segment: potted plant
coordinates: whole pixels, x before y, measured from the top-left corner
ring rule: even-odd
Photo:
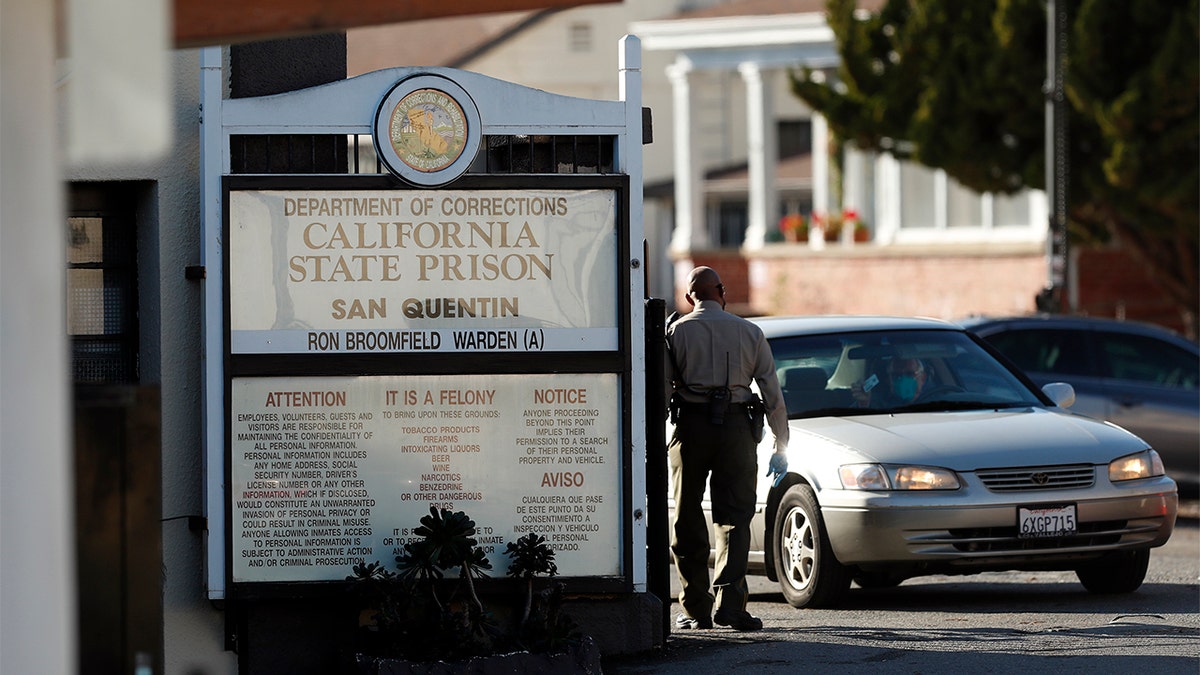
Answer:
[[[856,210],[852,208],[848,208],[841,211],[832,212],[827,215],[817,212],[812,213],[812,225],[814,230],[819,228],[823,233],[823,237],[826,242],[836,242],[841,241],[845,238],[859,243],[870,240],[870,233],[865,224],[860,220]]]
[[[357,662],[360,672],[370,675],[427,672],[429,663],[439,663],[439,672],[514,672],[551,666],[555,672],[599,672],[599,654],[592,639],[582,635],[572,621],[561,612],[563,586],[557,582],[535,592],[536,577],[552,577],[558,572],[553,553],[545,538],[532,532],[507,545],[506,553],[512,561],[507,574],[521,581],[518,596],[510,599],[496,598],[500,613],[487,610],[476,585],[493,568],[482,548],[477,545],[475,522],[464,513],[431,507],[396,560],[397,572],[388,569],[378,562],[356,564],[347,579],[368,609],[362,614]],[[457,570],[456,579],[445,572]]]
[[[789,242],[803,242],[808,240],[809,230],[809,226],[806,220],[802,215],[795,213],[791,213],[782,217],[779,222],[779,229],[785,240]]]
[[[870,232],[866,225],[859,217],[856,210],[852,208],[847,208],[842,213],[842,217],[845,223],[844,227],[851,228],[852,233],[851,238],[854,242],[864,242],[870,240]]]
[[[813,212],[812,217],[813,229],[822,231],[823,240],[827,242],[836,242],[840,238],[843,224],[843,218],[841,212],[833,212],[829,214],[825,214],[820,212]]]

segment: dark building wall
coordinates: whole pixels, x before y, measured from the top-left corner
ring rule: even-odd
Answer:
[[[256,42],[232,46],[230,52],[230,98],[239,98],[272,95],[346,79],[346,37],[344,33],[338,33]]]

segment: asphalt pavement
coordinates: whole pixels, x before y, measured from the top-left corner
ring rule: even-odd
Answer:
[[[1175,536],[1151,558],[1151,568],[1141,589],[1129,595],[1097,596],[1082,590],[1072,572],[992,573],[974,576],[914,579],[893,590],[851,593],[852,600],[838,610],[794,610],[785,604],[773,583],[760,576],[750,577],[751,611],[763,617],[766,627],[760,632],[741,633],[728,629],[671,631],[663,648],[647,654],[604,659],[603,668],[610,675],[770,673],[981,673],[1111,675],[1138,673],[1195,675],[1200,669],[1200,502],[1190,499],[1182,503]],[[678,602],[672,602],[671,617],[678,613]]]

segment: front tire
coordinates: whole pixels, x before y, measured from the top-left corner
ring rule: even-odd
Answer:
[[[1123,551],[1107,554],[1101,559],[1075,570],[1078,579],[1089,592],[1097,594],[1121,594],[1135,592],[1144,580],[1147,571],[1150,554],[1149,548],[1135,551]]]
[[[844,597],[851,584],[851,571],[837,560],[833,552],[824,527],[815,493],[807,484],[798,484],[791,487],[781,499],[774,526],[775,565],[777,576],[782,592],[789,604],[798,608],[826,608],[836,606]]]

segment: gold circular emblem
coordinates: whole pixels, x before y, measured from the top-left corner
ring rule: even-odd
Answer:
[[[467,132],[467,122],[462,107],[451,96],[437,89],[426,88],[415,90],[407,94],[396,105],[391,112],[388,135],[391,145],[399,159],[415,170],[428,173],[440,171],[454,163],[462,153],[466,144]]]

